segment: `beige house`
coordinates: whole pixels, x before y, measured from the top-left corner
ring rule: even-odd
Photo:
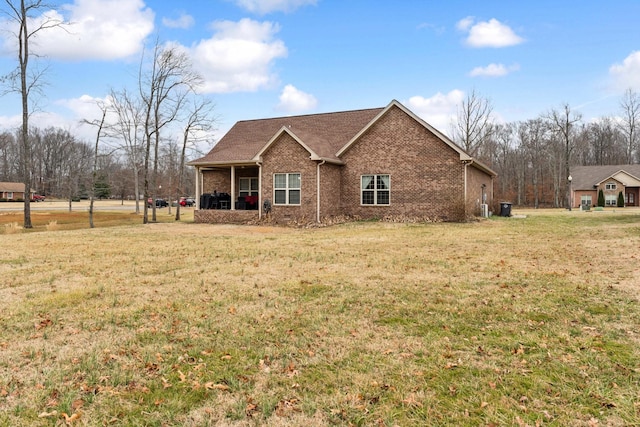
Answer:
[[[275,222],[322,222],[333,217],[372,218],[397,218],[427,220],[460,221],[481,213],[481,204],[492,204],[495,172],[473,158],[443,134],[421,119],[396,100],[382,108],[243,121],[237,122],[206,156],[189,162],[197,170],[195,222],[250,222],[267,215]]]
[[[618,197],[621,191],[625,201],[625,206],[640,206],[640,165],[608,165],[606,166],[581,166],[573,167],[571,171],[571,193],[572,207],[588,206],[591,207],[597,205],[599,191],[602,190],[605,200],[605,206],[617,206]]]

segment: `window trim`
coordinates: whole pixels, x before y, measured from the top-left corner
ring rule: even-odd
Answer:
[[[300,172],[293,172],[289,173],[273,173],[273,197],[274,205],[281,206],[301,206],[302,196],[301,188],[302,186],[302,177]],[[285,175],[285,187],[276,187],[276,175]],[[299,187],[290,187],[290,176],[294,175],[298,175],[299,179]],[[299,203],[290,203],[290,196],[292,191],[299,191]],[[276,191],[285,191],[285,203],[278,203],[276,197]]]
[[[616,190],[617,188],[617,183],[613,182],[609,182],[605,184],[605,190]]]
[[[238,181],[238,197],[249,196],[259,196],[259,181],[258,177],[240,177]],[[241,182],[245,182],[243,181],[248,181],[249,185],[247,190],[242,190]],[[256,188],[252,188],[251,184],[253,180],[255,180]]]
[[[385,173],[380,173],[378,174],[364,174],[360,175],[360,206],[382,206],[386,207],[391,205],[391,174]],[[373,177],[375,188],[371,189],[367,188],[363,188],[363,179],[366,177]],[[364,203],[364,197],[365,191],[369,192],[373,191],[373,203]],[[387,177],[387,184],[388,188],[378,188],[378,181],[379,177]],[[379,203],[379,193],[384,193],[385,191],[387,194],[387,203]]]

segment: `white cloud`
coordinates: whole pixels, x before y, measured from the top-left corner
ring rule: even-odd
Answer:
[[[456,26],[460,31],[468,32],[468,36],[465,41],[467,45],[478,48],[485,47],[492,47],[496,48],[512,46],[524,42],[524,39],[519,36],[508,26],[495,19],[491,19],[488,21],[475,23],[474,17],[468,17],[459,21]]]
[[[146,7],[142,0],[77,0],[73,3],[62,5],[59,11],[48,11],[33,19],[29,24],[32,29],[38,28],[43,23],[48,21],[65,22],[64,27],[56,27],[37,33],[32,42],[31,49],[35,53],[57,59],[79,60],[84,59],[110,59],[127,57],[141,51],[144,40],[153,30],[154,13]],[[13,50],[14,39],[6,39],[2,41],[6,49]],[[15,27],[14,22],[0,21],[1,27],[10,29]]]
[[[508,67],[503,64],[498,64],[492,63],[485,67],[476,67],[468,74],[472,77],[501,77],[506,75],[514,71],[519,70],[519,65],[515,64]]]
[[[456,28],[461,31],[465,31],[465,32],[469,30],[473,24],[475,20],[475,18],[471,16],[470,16],[460,20],[456,25]]]
[[[250,12],[260,14],[266,14],[277,11],[286,12],[291,12],[300,7],[308,5],[315,5],[318,0],[235,0],[235,2],[238,6],[243,8]]]
[[[311,110],[315,108],[317,104],[317,99],[312,95],[301,91],[292,85],[286,85],[279,98],[280,102],[277,107],[278,110],[290,113],[297,113]]]
[[[187,29],[192,27],[194,24],[194,18],[190,15],[183,13],[178,17],[174,19],[168,18],[163,18],[162,21],[163,25],[169,28]]]
[[[621,64],[614,64],[609,69],[609,73],[614,81],[614,86],[619,90],[625,90],[629,88],[640,90],[640,51],[635,51],[625,58]]]
[[[453,90],[446,94],[438,93],[429,98],[425,98],[421,96],[412,96],[407,103],[407,107],[431,125],[442,132],[447,133],[451,126],[455,122],[457,115],[457,109],[464,99],[464,92],[460,90]]]
[[[203,40],[191,48],[191,53],[195,67],[203,76],[206,82],[202,89],[205,93],[226,93],[240,91],[253,91],[276,84],[277,78],[271,70],[274,60],[287,56],[287,49],[283,41],[273,38],[279,30],[278,25],[270,22],[259,22],[245,18],[238,22],[226,21],[218,21],[213,24],[213,28],[217,31],[210,39]]]

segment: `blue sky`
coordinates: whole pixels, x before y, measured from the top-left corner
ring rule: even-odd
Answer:
[[[172,3],[165,0],[75,0],[67,2],[56,1],[60,18],[74,23],[65,31],[48,30],[32,49],[47,58],[45,97],[37,95],[37,110],[32,119],[33,126],[62,126],[91,141],[91,132],[78,126],[78,121],[96,117],[95,100],[105,98],[111,89],[135,88],[137,71],[143,47],[151,47],[157,38],[186,48],[207,84],[201,89],[214,99],[218,118],[218,137],[239,120],[386,106],[394,98],[444,132],[449,133],[461,101],[472,90],[491,101],[496,121],[526,120],[567,103],[586,120],[619,114],[619,100],[627,87],[640,92],[640,0],[538,1],[534,2],[453,0],[445,2],[421,0],[380,1],[362,0],[192,0]],[[0,98],[0,130],[11,129],[20,123],[20,105],[18,97],[6,94]],[[15,67],[12,40],[7,41],[9,24],[0,21],[0,74],[5,75]]]

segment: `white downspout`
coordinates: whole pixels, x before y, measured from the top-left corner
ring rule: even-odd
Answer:
[[[196,166],[196,172],[195,187],[196,185],[195,191],[196,197],[195,201],[196,205],[195,209],[198,210],[200,209],[201,187],[201,181],[202,177],[201,170],[200,168]]]
[[[235,210],[235,166],[231,165],[231,193],[230,208],[231,210]]]
[[[470,163],[465,161],[464,166],[465,164],[464,173],[464,212],[465,218],[468,214],[467,209],[467,203],[468,193],[467,195],[468,187],[468,167]]]
[[[262,217],[262,164],[260,161],[255,162],[259,169],[258,184],[259,182],[258,195],[258,201],[259,219],[263,218]]]
[[[321,201],[320,190],[321,190],[320,179],[321,174],[320,173],[320,166],[321,166],[327,162],[323,159],[322,162],[318,163],[317,166],[317,210],[316,208],[317,214],[317,223],[320,223],[321,219],[321,214],[320,205]]]

